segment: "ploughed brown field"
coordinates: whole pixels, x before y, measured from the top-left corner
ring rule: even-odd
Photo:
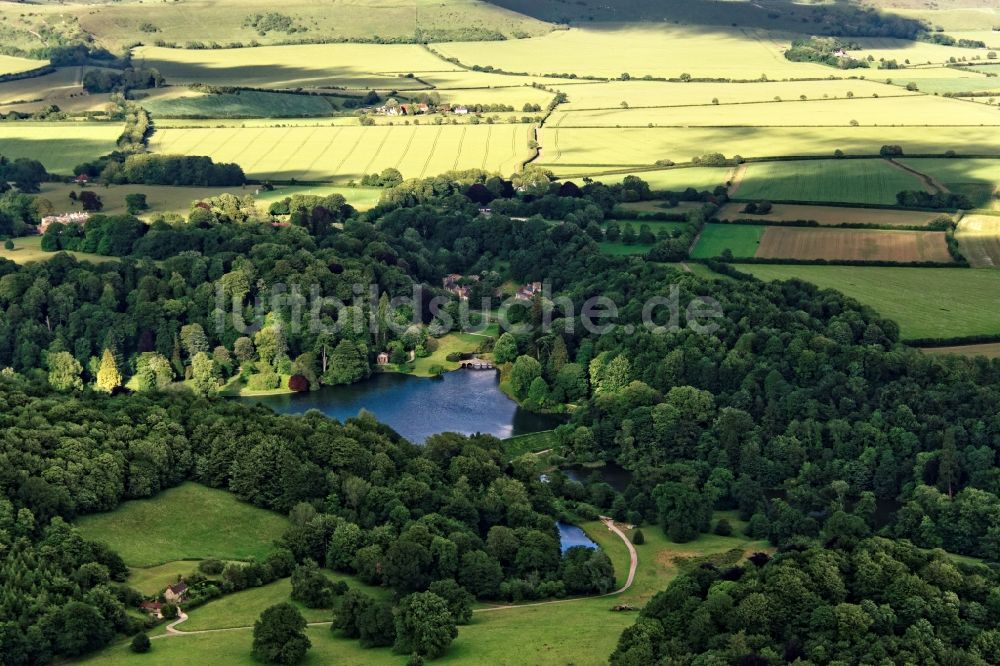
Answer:
[[[869,209],[871,208],[789,204],[774,204],[771,212],[761,215],[742,213],[745,203],[727,203],[717,213],[718,219],[726,221],[748,219],[758,220],[762,223],[805,220],[813,220],[823,226],[834,226],[842,224],[858,224],[896,226],[925,226],[938,218],[951,216],[938,212]]]
[[[756,254],[756,258],[779,258],[908,262],[937,262],[944,263],[954,261],[948,251],[944,232],[930,232],[856,229],[837,229],[782,227],[768,227],[762,237]]]

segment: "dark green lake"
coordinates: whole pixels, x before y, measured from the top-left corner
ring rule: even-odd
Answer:
[[[521,408],[500,391],[498,374],[491,371],[460,370],[447,373],[437,380],[392,373],[378,374],[366,381],[346,386],[328,386],[316,391],[298,394],[247,398],[242,400],[261,403],[279,413],[300,415],[313,408],[341,422],[357,415],[363,409],[373,413],[378,419],[412,442],[423,443],[429,435],[441,432],[456,432],[469,435],[477,433],[490,434],[503,438],[551,429],[560,423],[555,417],[531,413]]]

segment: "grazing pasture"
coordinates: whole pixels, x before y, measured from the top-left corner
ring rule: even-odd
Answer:
[[[113,511],[85,516],[76,521],[76,527],[85,538],[106,543],[131,566],[150,566],[175,560],[212,558],[242,560],[253,557],[261,559],[273,550],[273,541],[282,535],[289,523],[285,517],[242,502],[228,492],[189,482],[167,490],[152,498],[125,502]]]
[[[774,222],[808,220],[815,221],[822,226],[852,225],[857,224],[877,226],[926,226],[940,218],[950,218],[948,214],[929,212],[813,205],[787,204],[773,204],[771,211],[764,215],[742,213],[745,203],[726,203],[715,215],[721,220],[726,221],[748,219],[759,220],[763,222]]]
[[[100,196],[103,204],[101,214],[124,214],[127,210],[125,199],[127,195],[138,193],[146,194],[148,209],[139,214],[143,217],[158,213],[187,214],[195,201],[220,194],[225,191],[241,196],[254,192],[254,186],[224,188],[220,187],[180,187],[149,185],[127,185],[94,186],[90,188]],[[80,193],[79,185],[64,183],[42,183],[40,196],[50,201],[57,212],[82,211],[82,205],[68,198],[71,192]]]
[[[634,79],[646,76],[676,78],[686,73],[694,77],[759,80],[764,73],[770,79],[793,78],[825,78],[840,72],[819,64],[790,62],[783,57],[783,50],[791,43],[791,36],[766,30],[714,27],[710,30],[661,23],[653,25],[606,24],[556,31],[535,38],[492,43],[487,50],[481,43],[465,42],[439,44],[434,47],[447,57],[456,57],[465,65],[491,66],[508,71],[540,75],[554,73],[619,79],[626,72]]]
[[[161,153],[210,155],[215,161],[239,163],[250,176],[280,180],[295,179],[311,181],[345,181],[358,179],[363,175],[394,166],[407,178],[435,175],[453,169],[481,168],[510,175],[531,155],[528,142],[533,130],[529,125],[482,125],[339,127],[276,127],[211,129],[207,128],[174,128],[157,130],[150,142],[150,150]]]
[[[914,175],[894,167],[885,160],[805,160],[797,161],[749,163],[739,188],[730,194],[746,199],[833,202],[867,204],[895,204],[898,191],[923,189],[921,181]]]
[[[766,281],[797,278],[825,288],[835,289],[875,309],[883,316],[896,321],[900,326],[902,339],[939,339],[979,335],[1000,335],[1000,310],[996,306],[996,294],[1000,292],[1000,271],[953,268],[870,267],[840,266],[742,264],[736,266],[740,271],[752,274]]]
[[[619,108],[578,111],[555,111],[550,120],[550,127],[644,127],[649,125],[663,127],[813,127],[817,126],[848,127],[857,122],[861,126],[884,125],[902,126],[953,125],[1000,125],[1000,113],[988,106],[939,97],[938,96],[873,97],[830,100],[816,99],[802,101],[796,98],[778,102],[672,107]]]
[[[627,81],[613,81],[570,86],[555,85],[568,95],[568,102],[558,108],[563,111],[576,111],[592,109],[621,109],[621,103],[626,102],[631,108],[712,105],[716,99],[719,105],[771,102],[777,97],[783,100],[799,100],[802,94],[810,100],[846,98],[849,92],[856,98],[895,95],[918,95],[877,81],[853,79],[835,79],[812,81],[776,81],[747,83],[701,82],[672,82],[633,80]]]
[[[1000,267],[1000,217],[984,215],[966,215],[960,221],[955,232],[955,236],[958,241],[962,252],[972,266],[978,268],[995,268]]]
[[[52,173],[71,175],[75,166],[109,152],[115,148],[115,143],[122,130],[122,125],[117,123],[55,122],[36,122],[19,121],[0,123],[0,154],[10,159],[25,157],[38,160]]]
[[[752,257],[756,256],[763,236],[768,227],[755,225],[737,225],[709,224],[704,227],[698,240],[691,253],[692,258],[712,258],[722,256],[727,249],[736,257]]]
[[[946,46],[924,41],[912,41],[890,38],[858,38],[853,40],[861,46],[861,50],[850,50],[849,56],[865,60],[871,55],[875,61],[886,60],[895,60],[901,65],[911,65],[946,64],[952,58],[973,58],[977,56],[985,61],[987,56],[988,48],[965,48],[954,46]],[[899,70],[884,70],[889,77]]]
[[[747,157],[804,156],[832,156],[838,149],[849,155],[877,156],[881,146],[888,143],[901,145],[910,154],[943,154],[947,149],[969,154],[1000,155],[1000,131],[971,130],[967,127],[845,127],[697,127],[675,128],[544,128],[541,132],[542,156],[539,162],[552,168],[571,166],[652,166],[656,160],[669,159],[680,163],[710,152]]]
[[[755,256],[759,258],[849,260],[901,262],[926,262],[951,263],[953,259],[948,251],[944,232],[891,230],[843,229],[828,229],[785,227],[767,227]]]

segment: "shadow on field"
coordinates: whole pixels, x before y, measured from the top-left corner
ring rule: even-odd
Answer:
[[[30,139],[15,137],[0,137],[0,155],[8,159],[27,158],[40,161],[49,172],[68,175],[72,173],[73,167],[86,161],[90,161],[108,153],[115,148],[115,141],[100,141],[89,139],[71,138],[72,128],[53,123],[53,131],[63,133],[61,137]]]
[[[702,26],[710,33],[710,26],[775,29],[815,34],[878,37],[893,37],[912,40],[923,27],[920,21],[863,7],[854,0],[837,0],[827,5],[807,5],[785,0],[764,0],[760,2],[734,2],[726,0],[584,0],[572,3],[561,0],[487,0],[493,4],[545,21],[580,26],[589,25],[593,22],[646,22],[653,21]]]

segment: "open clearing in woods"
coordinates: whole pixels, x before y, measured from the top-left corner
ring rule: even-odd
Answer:
[[[180,154],[205,154],[220,162],[234,162],[241,165],[249,176],[279,180],[340,181],[357,180],[363,175],[392,167],[397,168],[407,178],[431,176],[454,169],[481,168],[509,175],[532,155],[528,145],[533,129],[528,125],[483,125],[474,125],[342,127],[184,128],[159,129],[152,137],[149,148],[154,152]]]
[[[940,218],[948,219],[952,217],[946,213],[865,208],[861,207],[830,206],[795,204],[773,204],[771,212],[763,215],[743,213],[744,203],[731,202],[722,206],[716,214],[719,220],[727,221],[749,219],[765,222],[798,221],[814,221],[823,226],[852,225],[857,224],[877,226],[926,226]]]
[[[798,228],[794,227],[767,227],[755,256],[759,258],[848,260],[951,263],[953,259],[948,251],[944,232],[889,230]]]

